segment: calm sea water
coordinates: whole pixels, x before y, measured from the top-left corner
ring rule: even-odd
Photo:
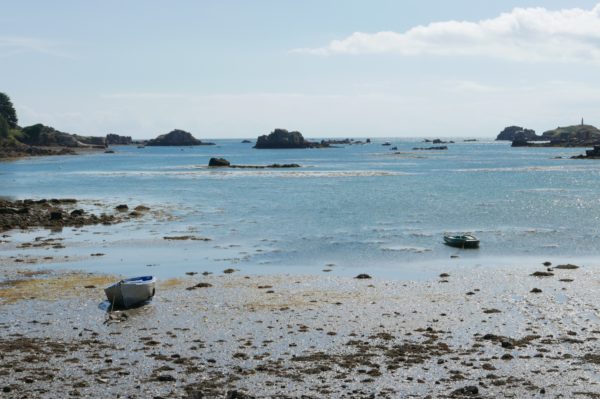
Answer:
[[[189,148],[145,147],[116,147],[117,153],[27,159],[0,164],[0,195],[16,198],[46,198],[69,197],[101,201],[107,204],[143,204],[168,211],[175,219],[157,221],[151,218],[121,225],[66,229],[57,235],[67,238],[66,254],[107,253],[104,257],[71,262],[68,267],[132,274],[151,272],[162,276],[181,275],[183,271],[218,271],[231,267],[254,273],[288,272],[315,273],[329,267],[335,275],[369,272],[410,277],[429,267],[483,267],[487,264],[514,263],[526,258],[536,261],[563,259],[597,259],[600,241],[600,161],[556,159],[582,153],[584,149],[550,149],[510,148],[509,143],[456,141],[447,151],[412,151],[412,147],[430,146],[420,140],[382,139],[369,144],[327,149],[284,150],[257,150],[239,140],[214,140],[218,145]],[[224,157],[235,164],[299,163],[302,167],[297,169],[208,169],[208,159],[214,156]],[[443,232],[473,232],[482,242],[480,250],[462,251],[442,245]],[[165,242],[163,236],[186,234],[208,237],[213,241]],[[25,253],[15,249],[0,252],[4,256]],[[401,155],[380,143],[389,140]],[[14,239],[27,239],[27,235],[13,232]]]

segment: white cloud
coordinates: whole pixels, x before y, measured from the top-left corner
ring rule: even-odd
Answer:
[[[59,57],[72,58],[72,56],[61,50],[58,43],[52,41],[30,37],[8,36],[0,36],[0,57],[4,57],[13,56],[20,53],[39,53]]]
[[[509,13],[504,13],[495,18],[476,22],[462,21],[451,21],[437,22],[424,26],[416,26],[405,32],[384,31],[375,33],[356,32],[342,40],[334,40],[324,47],[295,49],[294,52],[323,55],[350,54],[396,54],[406,56],[425,55],[448,56],[485,56],[520,61],[581,61],[600,62],[600,3],[591,10],[585,10],[577,8],[552,11],[542,8],[516,8]]]

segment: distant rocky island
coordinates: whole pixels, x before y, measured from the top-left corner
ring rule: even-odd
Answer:
[[[289,132],[287,129],[276,129],[268,135],[259,136],[254,147],[258,149],[285,149],[308,148],[318,148],[329,147],[329,144],[322,142],[313,142],[306,140],[300,132],[296,131]]]
[[[191,133],[178,129],[176,129],[166,134],[160,135],[154,139],[149,140],[146,142],[146,146],[186,146],[209,145],[214,145],[214,143],[201,142],[203,141],[196,139]]]
[[[523,127],[513,125],[513,126],[506,127],[503,131],[498,134],[496,141],[513,141],[517,140],[532,141],[541,140],[541,136],[537,136],[535,130],[523,128]]]
[[[582,125],[576,125],[564,127],[560,127],[545,132],[534,140],[515,139],[512,144],[513,147],[528,146],[553,147],[588,147],[600,144],[600,130],[591,125],[580,124]],[[542,143],[531,142],[533,141],[542,141]]]

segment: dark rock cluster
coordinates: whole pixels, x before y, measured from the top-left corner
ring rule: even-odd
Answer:
[[[105,140],[106,145],[131,145],[133,142],[131,136],[122,136],[115,134],[110,133],[112,134],[107,134]]]
[[[268,135],[259,136],[254,147],[258,149],[280,149],[303,148],[313,148],[328,147],[328,143],[323,143],[311,142],[305,139],[301,133],[297,131],[290,132],[284,129],[276,129]]]
[[[536,135],[535,131],[531,129],[527,129],[519,126],[508,126],[501,132],[497,135],[496,141],[513,141],[517,140],[522,141],[532,141],[541,140],[541,137]]]
[[[214,143],[206,143],[201,141],[197,139],[190,133],[179,129],[176,129],[166,134],[160,135],[156,138],[148,141],[146,144],[148,146],[184,146],[207,145],[214,145]]]
[[[78,201],[74,199],[46,199],[36,200],[27,199],[18,201],[0,200],[0,231],[5,231],[17,228],[23,229],[39,227],[52,228],[59,228],[71,226],[80,226],[98,224],[112,224],[120,222],[129,217],[135,217],[140,216],[144,209],[140,209],[123,216],[109,215],[103,213],[97,215],[76,207]]]

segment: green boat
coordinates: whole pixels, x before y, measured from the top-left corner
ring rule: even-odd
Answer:
[[[457,235],[452,235],[444,234],[444,243],[447,245],[459,248],[478,248],[480,241],[474,236],[469,234]]]

